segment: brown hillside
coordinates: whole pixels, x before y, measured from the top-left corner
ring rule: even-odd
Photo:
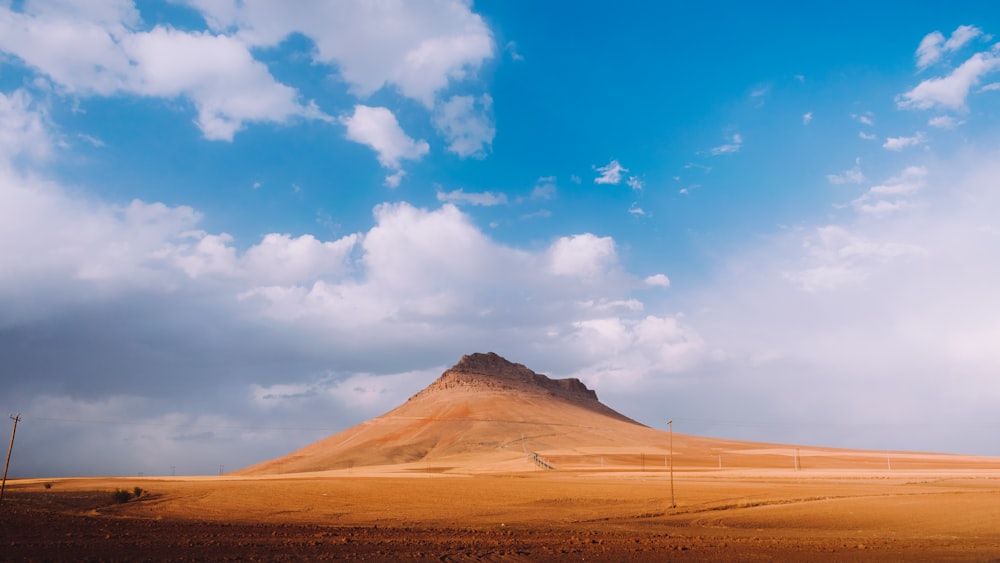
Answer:
[[[774,445],[674,434],[672,447],[669,433],[644,426],[599,402],[595,392],[576,379],[552,379],[492,353],[467,355],[423,390],[392,411],[288,454],[238,471],[236,475],[265,475],[330,471],[389,472],[401,471],[466,473],[531,471],[541,468],[584,470],[666,470],[671,450],[675,466],[687,470],[757,468],[887,469],[891,467],[962,466],[972,463],[967,457],[891,452],[872,452]]]
[[[665,434],[642,425],[600,403],[595,392],[576,379],[552,379],[492,353],[466,355],[430,385],[390,412],[289,454],[242,470],[240,474],[298,473],[418,462],[445,466],[485,469],[498,463],[513,461],[522,470],[534,468],[534,461],[525,461],[533,453],[580,453],[596,449],[609,452],[644,447],[659,451],[667,446]]]

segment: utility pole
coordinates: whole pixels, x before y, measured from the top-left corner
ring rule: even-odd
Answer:
[[[2,482],[0,482],[0,505],[2,505],[8,469],[16,432],[17,425],[20,419],[19,413],[15,415],[10,415],[10,417],[13,421],[13,427],[6,459]]]
[[[670,461],[669,467],[670,471],[671,504],[671,508],[676,508],[674,492],[674,479],[673,470],[674,466],[673,461],[673,442],[672,419],[668,420],[668,425],[670,437],[669,455]]]

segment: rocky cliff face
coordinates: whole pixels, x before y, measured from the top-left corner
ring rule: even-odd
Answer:
[[[531,392],[543,392],[573,401],[598,402],[597,394],[576,378],[553,379],[533,371],[521,364],[511,362],[493,352],[466,355],[454,366],[443,373],[441,377],[414,397],[418,397],[427,393],[453,388],[492,389],[512,389]]]

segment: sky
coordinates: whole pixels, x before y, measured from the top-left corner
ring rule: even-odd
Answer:
[[[1000,5],[977,1],[882,3],[623,2],[305,1],[288,5],[258,0],[3,0],[0,8],[0,413],[20,413],[11,476],[215,474],[270,459],[389,411],[469,353],[493,351],[551,377],[578,377],[611,407],[649,426],[708,436],[822,446],[1000,455],[1000,114]]]

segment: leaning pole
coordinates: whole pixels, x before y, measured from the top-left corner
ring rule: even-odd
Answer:
[[[12,415],[10,417],[13,421],[13,427],[6,459],[2,480],[0,483],[0,505],[2,505],[10,459],[16,431],[17,425],[20,419],[20,414]]]

